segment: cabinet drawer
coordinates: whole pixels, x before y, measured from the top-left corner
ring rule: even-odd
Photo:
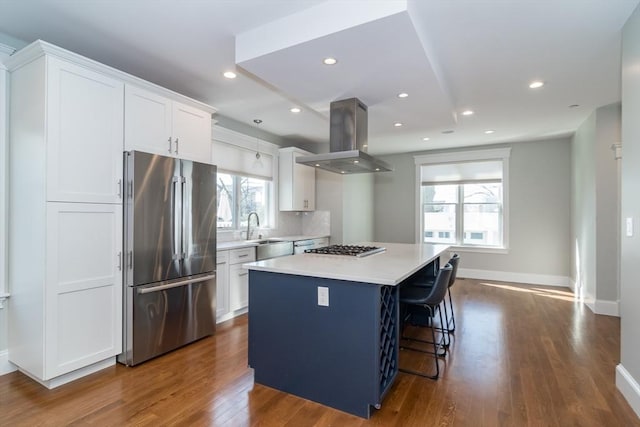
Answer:
[[[229,251],[229,264],[233,264],[250,262],[255,261],[256,257],[255,256],[255,247],[248,247],[250,248],[235,249]]]
[[[217,251],[216,258],[216,265],[225,264],[229,262],[229,251]]]

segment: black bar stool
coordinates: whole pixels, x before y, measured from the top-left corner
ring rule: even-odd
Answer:
[[[400,301],[402,308],[402,325],[403,333],[406,324],[412,322],[412,316],[427,316],[428,321],[426,326],[431,327],[431,341],[407,337],[402,334],[400,339],[420,342],[433,345],[433,351],[402,345],[399,348],[426,353],[434,356],[435,364],[435,376],[427,373],[414,370],[399,369],[400,371],[436,380],[439,376],[439,366],[438,357],[446,354],[446,350],[448,346],[448,335],[440,308],[443,303],[446,308],[445,296],[447,292],[453,267],[449,263],[438,271],[432,287],[403,285],[400,290]],[[433,323],[437,314],[439,318],[439,328]],[[440,332],[440,340],[436,342],[436,331]]]

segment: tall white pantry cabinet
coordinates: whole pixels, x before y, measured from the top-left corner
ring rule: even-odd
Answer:
[[[9,281],[10,285],[8,357],[21,371],[47,387],[52,388],[115,363],[115,357],[122,350],[122,271],[126,257],[122,254],[123,161],[125,114],[125,86],[126,74],[39,40],[17,53],[6,62],[10,75],[9,144]]]

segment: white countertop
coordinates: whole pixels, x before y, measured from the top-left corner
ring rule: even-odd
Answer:
[[[377,242],[366,242],[360,244],[387,248],[383,252],[360,258],[351,256],[312,254],[307,253],[244,264],[245,269],[253,270],[298,275],[388,285],[396,285],[438,257],[448,249],[449,245],[387,243]]]
[[[226,250],[257,246],[257,243],[251,241],[243,240],[233,241],[223,242],[217,243],[217,250]],[[272,239],[270,240],[294,241],[330,237],[329,235],[296,235],[292,236],[281,236],[267,237],[262,240]]]

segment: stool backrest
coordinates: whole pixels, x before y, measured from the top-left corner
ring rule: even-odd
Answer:
[[[440,304],[443,300],[448,288],[451,275],[453,268],[451,264],[446,264],[444,267],[440,268],[435,279],[434,284],[424,302],[425,305],[435,305]]]
[[[452,267],[452,272],[449,281],[448,286],[451,287],[454,283],[456,279],[458,266],[460,259],[460,258],[459,254],[455,253],[450,259],[448,262]]]

